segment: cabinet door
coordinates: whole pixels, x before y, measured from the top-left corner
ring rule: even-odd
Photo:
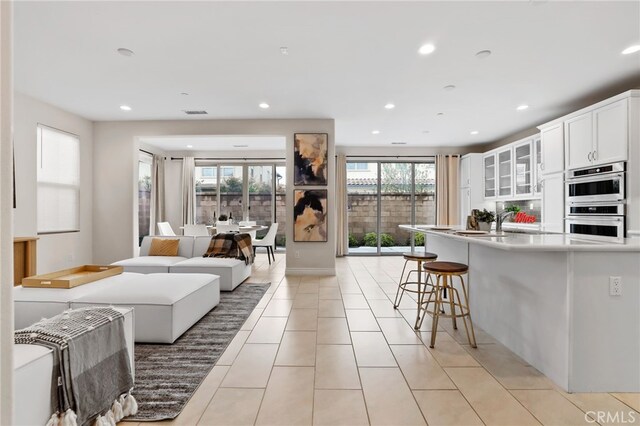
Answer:
[[[461,225],[466,227],[467,216],[471,215],[470,214],[471,206],[471,189],[467,187],[468,188],[460,188],[460,221],[459,219]]]
[[[512,151],[510,147],[509,149],[499,152],[497,156],[498,160],[498,175],[499,179],[498,184],[498,195],[501,197],[509,197],[513,195],[512,180]]]
[[[541,137],[536,137],[533,142],[534,160],[534,185],[533,187],[534,195],[540,195],[542,190],[541,188],[542,176],[542,148]]]
[[[564,131],[562,123],[560,123],[541,131],[541,143],[542,161],[541,168],[543,174],[550,174],[564,171]]]
[[[592,164],[593,138],[593,134],[592,113],[590,112],[565,121],[565,141],[566,139],[565,153],[566,169],[574,169],[582,167],[587,167]]]
[[[619,161],[626,161],[628,158],[628,99],[621,100],[597,109],[593,112],[594,128],[594,152],[593,157],[594,159],[593,164],[604,164]]]
[[[563,172],[550,175],[545,175],[542,184],[542,223],[544,231],[555,232],[564,232],[564,189]]]
[[[533,167],[532,142],[528,140],[527,142],[515,145],[514,150],[514,190],[516,196],[525,196],[533,194]]]
[[[494,198],[496,195],[496,158],[495,154],[490,154],[490,155],[483,157],[483,163],[484,185],[484,198]]]
[[[460,162],[460,187],[466,188],[470,186],[470,166],[471,168],[470,162],[471,162],[469,157],[463,157]]]

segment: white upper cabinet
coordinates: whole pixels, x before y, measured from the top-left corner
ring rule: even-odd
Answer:
[[[599,165],[619,161],[626,161],[628,157],[628,99],[622,99],[565,121],[566,153],[566,168],[570,170],[578,168]]]
[[[533,141],[534,165],[534,176],[535,176],[533,189],[534,195],[540,195],[542,191],[542,185],[541,187],[542,179],[542,143],[540,137],[536,137]]]
[[[467,188],[470,186],[471,164],[471,157],[462,157],[460,161],[460,178],[459,187],[463,188]]]
[[[514,145],[514,191],[516,197],[531,196],[533,192],[533,165],[532,142],[531,140]]]
[[[592,164],[593,146],[593,126],[592,113],[588,112],[568,120],[564,123],[565,130],[566,146],[565,151],[566,169],[573,169],[590,166]]]
[[[492,153],[483,157],[483,170],[484,192],[484,197],[489,199],[496,197],[496,157],[495,153]]]
[[[603,164],[620,161],[626,161],[628,158],[628,99],[623,99],[597,109],[593,111],[594,131],[594,151],[592,156],[594,164]]]
[[[499,179],[498,184],[498,197],[509,197],[513,196],[512,164],[512,150],[510,146],[509,148],[498,152],[497,156],[498,160],[498,175]]]
[[[543,174],[550,174],[564,171],[564,131],[562,123],[558,123],[554,125],[540,130],[542,160],[540,167]]]

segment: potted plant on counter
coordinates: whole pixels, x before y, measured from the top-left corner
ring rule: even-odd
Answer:
[[[487,232],[491,230],[491,225],[495,220],[495,213],[484,209],[482,211],[478,210],[476,214],[476,218],[478,225],[479,231],[487,231]]]

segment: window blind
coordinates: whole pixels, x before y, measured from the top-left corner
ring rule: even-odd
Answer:
[[[37,229],[39,234],[70,232],[79,231],[80,165],[80,149],[78,136],[42,125],[38,125],[37,130]]]

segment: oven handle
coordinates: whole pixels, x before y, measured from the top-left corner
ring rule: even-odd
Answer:
[[[577,215],[573,216],[569,216],[565,218],[565,221],[570,222],[576,222],[587,223],[600,224],[603,222],[624,222],[624,216],[592,216]]]
[[[609,180],[609,178],[619,178],[623,181],[625,172],[613,172],[615,173],[610,173],[593,176],[583,177],[576,177],[568,178],[566,181],[567,184],[580,183],[584,183],[596,181]]]

